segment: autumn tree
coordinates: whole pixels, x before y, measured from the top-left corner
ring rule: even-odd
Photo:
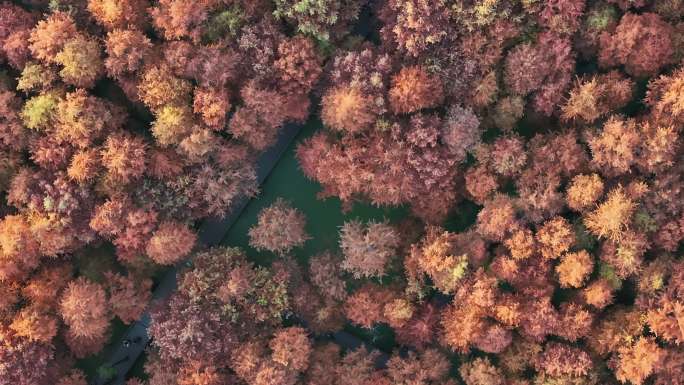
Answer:
[[[82,88],[92,88],[97,80],[101,77],[104,71],[104,64],[102,58],[102,49],[99,42],[82,35],[79,35],[67,41],[60,52],[55,55],[54,61],[62,67],[59,74],[64,82]]]
[[[613,176],[627,172],[636,160],[636,153],[641,140],[636,122],[631,119],[624,120],[616,117],[612,117],[604,123],[603,128],[600,133],[591,136],[589,140],[589,145],[592,155],[592,161],[601,172],[607,176]]]
[[[636,14],[627,12],[621,19],[613,34],[606,32],[602,34],[600,40],[599,63],[602,67],[611,67],[623,64],[627,73],[634,76],[640,77],[653,75],[659,72],[659,70],[672,61],[673,50],[672,41],[673,28],[659,16],[653,13]]]
[[[152,280],[146,278],[138,279],[131,276],[124,276],[118,273],[106,272],[105,276],[107,280],[107,284],[109,303],[112,313],[125,323],[130,323],[139,319],[146,309],[151,297]]]
[[[629,382],[636,385],[641,385],[647,377],[659,368],[664,352],[652,339],[641,337],[633,343],[635,344],[620,349],[616,370],[616,377],[623,383]]]
[[[581,287],[586,279],[593,270],[594,261],[586,250],[581,250],[580,252],[568,253],[561,257],[561,262],[557,265],[556,270],[562,287]]]
[[[455,234],[440,230],[436,228],[429,228],[426,237],[422,240],[420,244],[412,245],[411,252],[411,259],[416,262],[420,270],[429,276],[436,288],[445,293],[450,293],[454,291],[467,273],[469,263],[467,254],[459,254],[458,245]]]
[[[652,112],[658,119],[666,124],[673,122],[682,122],[684,118],[684,70],[680,68],[670,75],[663,75],[657,78],[652,79],[648,84],[648,89],[645,101],[652,107]]]
[[[61,297],[60,302],[60,313],[65,322],[69,327],[74,336],[87,338],[98,337],[104,334],[109,326],[110,317],[110,312],[105,291],[101,285],[90,281],[82,277],[70,282]]]
[[[442,0],[432,3],[421,0],[400,1],[392,0],[385,3],[381,11],[380,16],[385,25],[380,31],[382,38],[391,46],[396,46],[400,51],[416,57],[426,53],[429,49],[450,38],[453,32],[452,27],[451,14],[448,3]]]
[[[567,203],[570,208],[577,211],[582,211],[592,207],[603,194],[604,188],[604,183],[601,177],[596,174],[591,174],[587,175],[583,174],[578,174],[573,178],[568,187],[566,194]]]
[[[284,19],[294,24],[299,32],[310,35],[319,40],[326,41],[339,38],[344,32],[349,23],[357,18],[361,7],[362,2],[357,0],[326,0],[314,3],[303,3],[292,0],[276,0],[274,16]]]
[[[425,68],[419,66],[403,67],[392,79],[392,83],[389,93],[389,101],[393,112],[397,114],[404,114],[414,112],[424,108],[434,107],[442,102],[443,92],[441,84],[437,78],[428,74]]]
[[[75,23],[71,16],[63,12],[55,12],[44,20],[39,21],[32,31],[29,40],[30,44],[29,48],[33,56],[37,59],[52,64],[56,63],[56,57],[59,52],[63,50],[67,42],[72,39],[77,37],[78,31]]]
[[[144,29],[146,22],[146,9],[150,4],[145,0],[88,0],[88,9],[97,21],[108,29],[123,28],[135,28]]]
[[[169,265],[174,264],[189,255],[194,246],[197,239],[197,235],[185,225],[181,223],[167,221],[159,224],[159,227],[154,231],[145,248],[146,253],[151,259],[160,264]]]
[[[371,127],[376,118],[370,107],[370,102],[364,94],[359,89],[348,86],[331,89],[323,96],[321,118],[324,124],[328,127],[345,132],[354,133],[361,132]]]
[[[580,120],[589,123],[593,122],[599,118],[617,110],[625,106],[632,98],[634,82],[629,79],[622,76],[616,71],[612,71],[607,74],[598,75],[578,83],[570,90],[570,95],[566,103],[562,108],[562,118],[565,120]]]
[[[625,192],[624,188],[620,186],[608,192],[606,200],[599,204],[597,208],[586,215],[584,222],[588,229],[597,236],[614,240],[619,240],[625,233],[631,222],[631,218],[636,208],[636,204]]]
[[[132,29],[115,29],[107,33],[105,44],[105,50],[106,56],[104,63],[106,73],[113,78],[117,78],[137,72],[142,66],[147,55],[151,54],[152,46],[151,41],[142,32]]]
[[[276,332],[269,344],[272,351],[272,357],[273,361],[293,370],[298,371],[304,371],[308,366],[308,362],[312,347],[309,339],[306,330],[300,327],[291,327],[282,329]]]
[[[576,240],[574,231],[567,220],[561,217],[555,217],[542,225],[537,231],[536,236],[540,252],[543,257],[551,259],[557,259],[565,252],[569,250],[574,244]]]
[[[345,257],[341,267],[351,272],[358,278],[363,277],[380,276],[384,275],[391,257],[395,256],[395,251],[399,243],[399,237],[395,229],[386,223],[378,222],[370,222],[365,224],[357,220],[353,220],[344,223],[340,230],[340,247]]]
[[[306,220],[303,214],[288,202],[279,197],[273,204],[263,209],[259,214],[258,219],[258,223],[249,230],[250,245],[258,250],[267,250],[282,255],[289,253],[292,249],[303,245],[309,237],[305,230]]]

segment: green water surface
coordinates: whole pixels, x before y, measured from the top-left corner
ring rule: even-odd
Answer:
[[[311,238],[302,247],[295,249],[292,253],[300,262],[305,263],[310,257],[327,250],[335,252],[339,249],[339,229],[345,221],[354,219],[397,222],[408,215],[408,209],[404,207],[379,207],[364,203],[355,203],[350,211],[343,213],[341,201],[337,198],[318,199],[317,195],[322,189],[318,183],[310,180],[302,173],[295,155],[297,145],[310,136],[317,130],[323,129],[319,121],[314,120],[305,125],[262,185],[260,194],[249,203],[227,234],[221,244],[241,247],[256,263],[268,263],[279,257],[275,254],[264,250],[260,252],[249,246],[248,230],[257,223],[258,214],[264,208],[270,205],[279,197],[285,199],[293,206],[305,214],[307,220],[306,231]]]

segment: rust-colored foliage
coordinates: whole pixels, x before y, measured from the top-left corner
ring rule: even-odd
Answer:
[[[109,325],[110,317],[110,312],[105,291],[101,285],[90,281],[85,278],[81,277],[69,283],[61,297],[60,302],[60,313],[65,322],[69,327],[69,332],[76,337],[95,338],[104,335]]]
[[[279,330],[274,336],[269,345],[272,351],[272,357],[273,361],[295,371],[304,371],[308,367],[309,356],[311,352],[311,343],[307,335],[306,330],[300,327],[290,327]]]
[[[59,74],[64,82],[75,87],[86,88],[92,88],[104,72],[104,64],[102,58],[102,49],[98,41],[80,34],[75,37],[65,42],[60,52],[55,55],[54,61],[62,67]]]
[[[310,281],[325,295],[336,300],[342,300],[347,296],[346,287],[346,283],[343,279],[340,265],[338,259],[328,252],[324,252],[311,258],[309,262],[309,267]]]
[[[384,305],[384,315],[389,325],[394,328],[399,328],[405,325],[412,318],[414,311],[414,306],[407,300],[402,298],[398,298]]]
[[[145,162],[147,146],[143,139],[140,137],[124,133],[110,135],[105,142],[101,154],[101,158],[102,164],[107,171],[110,178],[120,183],[127,183],[141,176],[145,170]]]
[[[576,239],[574,231],[566,219],[562,217],[555,217],[544,223],[538,230],[536,234],[536,238],[539,246],[539,250],[542,256],[549,259],[557,259],[574,245]]]
[[[279,44],[278,49],[279,59],[275,61],[274,65],[279,74],[279,88],[282,93],[290,95],[300,95],[308,93],[316,83],[320,77],[322,72],[321,65],[321,59],[315,49],[313,42],[308,38],[302,36],[298,36],[289,40],[284,40]]]
[[[171,265],[181,260],[188,255],[194,246],[197,238],[197,235],[185,225],[181,223],[167,221],[160,223],[158,229],[154,231],[145,248],[146,253],[151,259],[160,264]]]
[[[582,251],[568,253],[563,256],[555,269],[558,274],[561,287],[581,287],[586,279],[593,270],[593,259],[586,250],[580,250]]]
[[[430,1],[426,0],[390,0],[385,3],[381,13],[381,18],[386,24],[380,31],[381,35],[402,51],[414,56],[419,56],[431,47],[447,39],[452,31],[451,26],[449,6],[448,2],[443,0]]]
[[[503,242],[510,252],[512,258],[520,260],[530,257],[537,251],[537,242],[531,230],[524,228],[515,232]]]
[[[286,101],[284,96],[273,90],[269,89],[259,88],[257,84],[253,83],[244,87],[241,91],[241,95],[245,103],[242,107],[238,108],[233,115],[229,123],[229,132],[255,149],[261,151],[269,147],[274,144],[277,137],[278,130],[289,116],[292,111],[287,109]]]
[[[571,73],[574,63],[570,41],[566,38],[557,35],[549,31],[540,34],[535,43],[528,43],[520,44],[510,51],[505,61],[504,81],[508,88],[515,94],[523,96],[533,93],[533,103],[535,110],[546,115],[551,115],[555,110],[571,80]]]
[[[624,192],[626,191],[620,186],[609,192],[605,201],[599,204],[597,208],[585,216],[584,222],[588,230],[597,236],[614,240],[619,240],[625,233],[631,222],[631,217],[635,210],[636,206],[635,202]]]
[[[593,206],[600,198],[603,194],[604,188],[604,183],[600,176],[596,174],[577,174],[571,181],[567,189],[566,198],[568,206],[572,209],[578,211],[583,211]]]
[[[442,85],[437,78],[427,73],[425,68],[419,66],[403,67],[392,79],[392,83],[389,93],[389,100],[393,113],[402,114],[410,113],[425,108],[434,107],[442,102],[443,94]]]
[[[479,234],[488,239],[496,241],[501,241],[519,227],[519,223],[516,218],[516,209],[512,200],[506,196],[500,194],[495,196],[490,200],[485,203],[484,207],[477,217],[477,230]]]
[[[108,75],[115,78],[134,73],[142,67],[145,58],[150,52],[152,45],[151,40],[138,30],[120,29],[114,29],[108,33],[105,42],[105,47],[106,57],[104,60],[104,65]]]
[[[626,384],[683,385],[684,268],[677,253],[684,238],[684,171],[681,141],[684,108],[682,0],[647,1],[603,0],[498,1],[356,0],[160,0],[31,0],[0,3],[0,385],[85,385],[84,373],[74,370],[74,359],[91,358],[111,342],[110,321],[131,323],[150,311],[152,344],[147,351],[148,385],[454,385],[461,379],[468,385],[569,385]],[[254,248],[279,254],[271,264],[232,248],[195,249],[199,229],[207,217],[223,217],[243,198],[257,195],[257,157],[275,143],[285,124],[303,124],[320,119],[325,127],[296,143],[300,170],[321,186],[319,198],[339,198],[346,213],[358,202],[380,206],[361,219],[346,218],[340,232],[298,250],[307,239],[303,214],[278,199],[262,213],[248,235]],[[385,345],[387,327],[396,338],[383,367],[378,366],[379,352],[333,346],[326,338],[350,325],[362,327],[365,343]],[[151,302],[152,277],[161,273],[162,265],[178,265],[178,288],[169,299]]]
[[[6,325],[0,325],[0,335],[2,343],[0,343],[0,354],[3,364],[0,368],[0,384],[5,385],[29,385],[52,379],[49,378],[49,365],[54,356],[54,347],[48,344],[33,342],[15,335]]]
[[[478,336],[484,325],[481,315],[474,311],[468,310],[463,307],[450,306],[442,314],[441,325],[444,330],[444,342],[453,349],[459,352],[465,352],[469,350],[471,345]]]
[[[387,289],[377,286],[368,284],[357,290],[351,295],[347,297],[345,304],[345,313],[347,318],[354,323],[366,328],[371,328],[376,323],[385,321],[384,311],[384,307],[393,297],[392,292]]]
[[[539,15],[540,24],[556,32],[564,34],[572,34],[577,30],[580,24],[580,17],[584,14],[585,0],[550,0],[544,5]]]
[[[322,104],[321,119],[326,126],[334,129],[351,133],[355,133],[364,131],[372,126],[376,118],[372,111],[371,101],[357,88],[349,86],[329,90],[323,97]]]
[[[590,136],[589,145],[592,155],[592,162],[604,175],[611,176],[618,175],[627,172],[636,160],[637,153],[641,140],[636,122],[631,119],[624,120],[616,117],[612,117],[604,123],[603,128],[599,134]]]
[[[559,343],[549,342],[545,347],[538,360],[535,366],[549,376],[558,377],[566,375],[576,377],[587,375],[593,366],[591,359],[588,353],[580,349]]]
[[[642,286],[646,287],[640,291],[647,295],[649,290],[653,292],[655,302],[651,305],[646,314],[646,321],[654,333],[661,339],[678,344],[684,341],[684,328],[681,327],[684,320],[684,303],[681,292],[682,284],[681,278],[684,274],[684,270],[681,263],[675,263],[672,265],[660,262],[655,262],[645,271],[652,274],[644,274]],[[667,287],[663,287],[668,274],[669,276]],[[667,270],[672,267],[672,271]]]
[[[477,358],[472,361],[462,364],[459,369],[459,373],[467,385],[482,385],[487,384],[496,385],[500,385],[504,384],[504,378],[499,368],[493,365],[488,358]]]
[[[472,197],[473,201],[479,204],[484,204],[497,191],[499,184],[497,176],[492,172],[488,170],[487,166],[482,165],[482,166],[471,168],[466,172],[465,177],[466,190],[470,195]]]
[[[209,9],[211,6],[212,1],[201,1],[197,3],[191,3],[180,0],[161,0],[155,6],[148,9],[153,22],[154,27],[160,31],[165,39],[172,40],[188,37],[196,41],[200,39],[201,31],[200,26],[208,17]]]
[[[84,183],[92,181],[97,175],[100,169],[101,162],[100,155],[95,149],[91,150],[83,150],[75,153],[71,159],[69,166],[67,170],[67,174],[70,178],[79,183]]]
[[[632,98],[633,94],[634,82],[629,79],[622,76],[616,71],[612,71],[607,74],[598,75],[578,83],[570,90],[570,94],[566,103],[562,108],[562,118],[565,120],[580,120],[589,123],[593,122],[597,119],[625,106]]]
[[[64,99],[60,100],[56,105],[54,115],[54,134],[57,140],[68,142],[77,147],[86,148],[109,131],[120,127],[125,119],[125,114],[103,99],[90,95],[84,89],[77,89],[76,91],[68,93]]]
[[[409,352],[405,358],[398,355],[391,357],[387,364],[387,375],[389,378],[388,383],[399,385],[444,383],[449,377],[449,367],[450,365],[446,356],[438,350],[434,349],[427,349],[419,353]]]
[[[9,64],[13,67],[21,70],[25,66],[26,62],[30,57],[29,42],[30,31],[35,23],[35,15],[18,6],[9,2],[5,2],[0,5],[0,51]]]
[[[442,140],[453,154],[459,159],[465,159],[466,154],[472,152],[480,140],[481,131],[479,118],[471,109],[458,106],[453,106],[449,111],[447,115],[447,119],[442,128]]]
[[[222,130],[226,124],[226,117],[231,108],[231,104],[228,94],[225,92],[218,92],[211,89],[196,89],[193,102],[193,111],[197,114],[201,116],[203,123],[215,130]]]
[[[106,272],[105,274],[109,296],[109,303],[113,314],[126,324],[133,322],[139,319],[146,309],[147,305],[151,298],[151,294],[152,281],[149,279],[141,279],[130,276],[123,276],[117,273]]]
[[[583,298],[586,303],[595,307],[598,309],[602,309],[613,302],[614,298],[613,294],[614,290],[610,283],[604,279],[600,279],[589,284],[582,292]]]
[[[56,385],[87,385],[86,375],[82,371],[75,369],[65,376],[59,379]]]
[[[619,24],[613,33],[605,32],[600,37],[599,64],[604,67],[611,67],[619,65],[624,65],[626,72],[631,75],[641,77],[654,75],[662,68],[671,63],[673,52],[672,40],[673,28],[658,15],[653,13],[646,13],[640,14],[626,13],[621,19]]]
[[[414,115],[411,120],[407,132],[403,135],[402,127],[397,124],[392,127],[390,134],[384,134],[377,131],[368,136],[353,137],[348,136],[337,142],[322,133],[317,133],[298,147],[297,154],[305,175],[316,179],[324,185],[322,196],[338,196],[347,203],[360,194],[367,197],[376,204],[393,205],[410,202],[415,213],[430,222],[435,222],[443,219],[449,206],[456,200],[455,182],[454,178],[458,168],[444,166],[448,164],[456,165],[456,159],[439,141],[439,119],[434,116]],[[429,194],[435,198],[427,202],[416,199]],[[438,195],[431,193],[438,190],[442,192]],[[406,147],[413,149],[406,154]],[[365,171],[359,173],[359,168]]]
[[[451,293],[455,291],[461,281],[465,276],[468,270],[468,254],[459,254],[458,244],[454,234],[435,228],[428,228],[426,237],[422,240],[420,244],[413,245],[411,249],[411,258],[416,261],[418,267],[421,272],[427,274],[433,282],[436,288],[445,293]]]
[[[640,127],[642,138],[640,157],[636,161],[638,167],[649,173],[658,173],[667,169],[673,165],[677,150],[679,135],[677,130],[671,125],[663,125],[644,122]]]
[[[249,230],[248,234],[250,238],[250,245],[258,250],[267,250],[282,255],[288,254],[294,248],[302,246],[309,237],[305,231],[306,219],[303,214],[288,202],[282,199],[278,199],[270,206],[263,209],[259,214],[258,223]]]
[[[364,224],[359,221],[350,221],[344,223],[340,231],[340,246],[345,258],[342,264],[342,268],[350,272],[359,278],[363,277],[382,276],[385,274],[385,270],[399,243],[399,236],[396,230],[391,226],[385,223],[381,223],[371,222]]]
[[[492,170],[503,177],[511,177],[519,173],[524,166],[527,160],[527,154],[525,150],[523,141],[518,136],[511,136],[509,137],[503,137],[499,138],[494,142],[486,156],[489,161],[489,165]]]
[[[228,378],[218,371],[217,368],[212,365],[207,365],[197,362],[193,362],[186,366],[183,366],[178,374],[177,385],[219,385],[225,383]]]
[[[138,86],[138,96],[150,109],[155,110],[163,106],[171,104],[182,104],[188,100],[191,88],[190,83],[186,80],[176,77],[167,66],[154,66],[143,71],[141,80]]]
[[[663,358],[664,352],[652,339],[641,337],[633,345],[624,347],[620,349],[616,367],[616,378],[624,383],[629,382],[636,385],[642,385],[645,379],[655,371],[661,364]]]
[[[648,85],[648,89],[645,101],[653,108],[653,113],[658,119],[666,124],[672,122],[680,123],[684,121],[684,69],[680,68],[670,75],[665,75],[652,79]]]
[[[10,328],[15,332],[17,336],[24,337],[31,341],[36,341],[46,343],[50,343],[52,339],[57,333],[58,320],[54,315],[47,313],[36,307],[25,307],[16,315],[12,323],[10,324]]]
[[[146,9],[149,4],[147,0],[88,0],[88,9],[97,21],[108,29],[123,28],[129,28],[144,29],[147,17],[146,13]]]
[[[78,35],[77,28],[74,21],[71,16],[63,12],[55,12],[45,19],[40,21],[32,31],[29,40],[30,44],[29,48],[32,54],[36,59],[44,61],[51,64],[56,62],[56,56],[64,47],[67,42]]]
[[[21,281],[27,276],[29,272],[38,266],[40,253],[39,248],[39,244],[31,232],[30,225],[25,217],[18,215],[9,215],[4,217],[0,223],[0,255],[2,262],[0,270],[0,281]]]

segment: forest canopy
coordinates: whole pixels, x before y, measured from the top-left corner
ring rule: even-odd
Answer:
[[[684,149],[679,134],[684,128],[684,0],[25,0],[0,3],[0,385],[85,385],[95,377],[82,363],[103,353],[118,329],[150,315],[144,372],[126,385],[684,385]],[[246,235],[249,247],[204,244],[198,229],[208,219],[225,218],[242,199],[260,200],[257,160],[275,145],[285,125],[313,125],[322,127],[293,146],[300,172],[319,187],[317,198],[348,212],[357,204],[406,209],[402,220],[349,218],[331,235],[335,245],[310,257],[303,252],[317,217],[284,196],[265,203]],[[162,275],[177,266],[177,290],[167,298],[151,299]],[[358,349],[336,344],[329,336],[344,329],[367,337]],[[380,332],[392,336],[390,348],[374,346]],[[464,207],[474,207],[470,220]],[[448,224],[467,223],[461,230]]]

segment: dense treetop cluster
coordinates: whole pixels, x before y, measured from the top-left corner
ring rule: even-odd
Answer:
[[[152,317],[146,379],[131,379],[128,385],[684,385],[684,274],[684,151],[680,135],[684,126],[684,0],[25,0],[0,3],[0,385],[85,385],[87,378],[75,361],[101,352],[111,336],[114,319],[128,325],[150,310]],[[300,171],[321,185],[320,198],[339,198],[347,210],[356,202],[408,207],[411,214],[401,222],[349,220],[338,231],[339,246],[303,261],[296,253],[309,240],[306,214],[282,198],[263,210],[248,235],[252,248],[278,256],[274,263],[261,266],[237,247],[202,248],[195,229],[204,218],[226,216],[235,200],[258,194],[255,159],[274,144],[284,124],[320,119],[325,127],[297,145]],[[396,343],[386,363],[373,348],[345,350],[325,336],[350,325],[374,335],[389,328]],[[157,272],[192,257],[179,275],[179,289],[166,301],[150,302]],[[459,233],[444,226],[469,201],[479,208],[473,224]]]
[[[2,60],[0,136],[0,169],[2,193],[0,232],[0,328],[2,332],[0,355],[0,384],[54,384],[72,368],[73,360],[100,352],[110,336],[112,318],[128,323],[137,320],[148,306],[155,272],[163,265],[172,265],[190,255],[197,240],[195,224],[206,216],[224,216],[237,198],[257,193],[254,158],[273,143],[285,122],[305,122],[310,108],[309,93],[321,76],[323,57],[312,38],[288,32],[288,26],[275,17],[270,2],[245,1],[241,3],[127,0],[95,0],[91,1],[29,1],[18,4],[5,2],[0,5],[0,51]],[[70,384],[83,376],[70,374]]]

